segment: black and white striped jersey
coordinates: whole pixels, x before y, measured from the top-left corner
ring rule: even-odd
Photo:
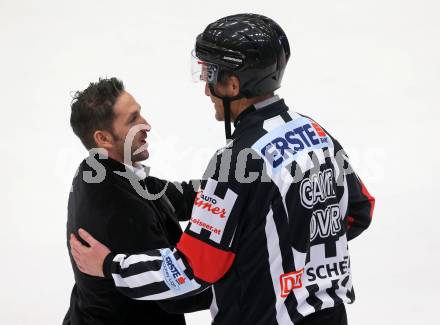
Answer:
[[[124,294],[136,299],[157,300],[182,297],[210,288],[214,294],[211,310],[214,325],[294,324],[309,314],[347,302],[352,303],[354,298],[347,241],[357,236],[369,226],[375,202],[353,170],[340,144],[312,119],[289,110],[283,101],[276,96],[245,110],[237,119],[232,141],[215,154],[208,167],[195,200],[190,222],[176,247],[166,247],[136,255],[109,255],[104,264],[104,273],[113,279],[118,289]]]

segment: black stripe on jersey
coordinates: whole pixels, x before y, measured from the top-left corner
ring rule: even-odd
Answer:
[[[224,233],[222,240],[222,243],[217,243],[210,239],[210,237],[212,234],[212,232],[206,229],[202,228],[201,228],[199,232],[194,231],[188,226],[184,232],[195,238],[203,242],[208,243],[209,243],[209,245],[219,249],[225,250],[223,243],[227,242],[229,241],[225,241],[226,230],[222,233]]]
[[[327,294],[333,299],[335,306],[343,303],[343,301],[336,293],[336,291],[340,288],[339,285],[339,280],[332,280],[332,284],[331,288],[326,289]]]
[[[297,311],[298,302],[293,292],[291,293],[290,293],[284,302],[289,315],[294,324],[303,318],[305,317]]]
[[[306,286],[306,288],[309,293],[309,297],[306,299],[307,303],[315,308],[315,311],[321,310],[323,302],[315,295],[318,291],[319,293],[319,287],[317,284],[313,284],[313,285]]]
[[[342,281],[341,284],[343,287],[347,287],[346,286],[349,280],[350,276],[351,275],[347,275]]]
[[[295,265],[293,256],[292,251],[291,242],[289,239],[290,233],[289,228],[288,218],[284,207],[283,200],[279,192],[277,192],[274,199],[272,203],[273,217],[280,243],[279,247],[282,257],[282,263],[284,272],[291,272],[295,269]],[[280,244],[284,242],[284,245]]]
[[[231,240],[231,237],[235,228],[234,229],[230,228],[226,228],[223,232],[223,237],[221,243],[214,242],[214,241],[210,239],[212,232],[206,229],[202,228],[201,228],[199,232],[195,232],[188,227],[184,232],[195,238],[212,246],[221,250],[228,250],[228,245]]]
[[[280,250],[282,258],[282,264],[284,272],[292,272],[295,268],[295,263],[294,258],[292,253],[291,240],[288,240],[288,238],[291,234],[288,229],[292,229],[289,226],[289,222],[287,216],[280,193],[278,191],[277,194],[276,199],[273,200],[272,205],[274,220],[278,236],[280,239],[280,245],[278,246]],[[293,292],[291,292],[286,299],[284,303],[291,319],[295,322],[303,318],[303,317],[297,310],[298,302]],[[281,243],[285,243],[285,245],[281,245]]]
[[[282,112],[280,115],[282,118],[286,123],[291,121],[293,120],[289,113],[286,111]]]
[[[309,249],[306,254],[306,257],[305,264],[308,264],[309,263],[311,259],[309,258],[311,258],[310,253],[310,249]]]
[[[173,252],[173,255],[176,260],[177,261],[181,259],[179,252],[176,250]]]
[[[200,232],[198,235],[196,232],[194,237],[205,242],[208,242],[214,246],[216,246],[214,242],[210,241],[209,238],[211,235],[212,234],[211,231],[207,230],[208,229],[201,228]]]
[[[328,258],[335,257],[337,256],[336,239],[333,237],[330,238],[334,240],[328,241],[326,241],[324,245],[325,249],[325,257]]]
[[[185,266],[184,270],[183,268],[182,270],[189,279],[192,280],[194,279],[194,277],[193,273],[191,269],[186,267],[186,266],[178,251],[177,251],[173,253],[173,255],[177,262],[181,261]]]
[[[350,304],[354,302],[355,300],[355,294],[353,286],[352,289],[347,292],[347,296],[350,300],[349,304],[350,302]]]
[[[134,288],[120,287],[118,287],[118,290],[131,298],[136,299],[156,294],[159,294],[165,292],[170,291],[170,288],[166,285],[164,281],[160,281],[162,282],[155,282],[142,286]]]
[[[228,189],[227,183],[221,183],[219,182],[216,187],[213,194],[222,199],[226,198],[225,197]],[[235,169],[229,168],[228,172]],[[231,167],[232,164],[230,162],[228,167]],[[225,163],[225,168],[228,163],[226,161]]]
[[[207,181],[207,179],[211,176],[206,175],[204,175],[208,173],[204,172],[206,173],[204,174],[202,180],[201,178],[200,186],[201,188],[205,188]]]
[[[145,253],[149,256],[160,257],[162,256],[160,250],[158,249],[153,249],[155,250],[150,250]]]
[[[301,181],[305,178],[305,174],[295,160],[285,166],[285,169],[287,169],[292,177],[293,177],[293,184],[297,183],[301,183]]]
[[[198,239],[209,240],[210,235],[211,237],[212,232],[204,228],[201,228],[200,234],[200,238],[197,237]],[[211,241],[208,243],[213,244],[215,243],[211,243]]]
[[[131,263],[129,267],[125,269],[121,268],[122,274],[119,275],[123,278],[124,278],[140,274],[147,271],[157,271],[161,269],[162,264],[162,260],[153,260],[151,261],[144,261],[132,264]],[[112,262],[115,264],[112,268],[112,269],[116,269],[120,268],[120,266],[119,262]]]

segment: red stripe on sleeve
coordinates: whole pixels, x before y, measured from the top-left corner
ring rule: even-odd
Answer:
[[[354,218],[351,216],[347,216],[347,229],[349,229],[353,226],[354,222]]]
[[[361,192],[366,196],[370,203],[371,204],[370,211],[369,216],[370,214],[370,219],[372,219],[373,213],[375,206],[375,198],[372,196],[370,194],[365,186],[361,180]]]
[[[235,254],[231,252],[218,249],[184,232],[176,248],[185,256],[192,269],[195,276],[196,277],[208,283],[214,283],[221,279],[230,268],[235,258]]]

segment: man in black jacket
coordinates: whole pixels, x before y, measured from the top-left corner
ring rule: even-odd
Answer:
[[[151,127],[140,114],[140,106],[129,93],[125,91],[122,81],[112,78],[93,83],[83,92],[77,92],[72,103],[71,124],[73,130],[90,152],[90,156],[81,163],[72,185],[68,206],[67,234],[75,233],[81,226],[85,228],[114,251],[127,251],[133,254],[166,246],[174,246],[179,240],[182,233],[179,222],[189,219],[195,193],[191,184],[181,183],[179,191],[175,185],[146,175],[145,169],[139,162],[148,158],[146,137]],[[101,325],[119,324],[123,325],[155,324],[159,322],[166,324],[185,324],[184,314],[171,314],[163,310],[178,312],[205,309],[209,307],[211,296],[209,289],[201,295],[181,300],[162,303],[132,300],[124,296],[115,289],[112,281],[84,274],[72,263],[76,283],[72,291],[69,311],[66,315],[63,324],[81,325],[86,324]],[[153,195],[165,188],[161,195]],[[124,156],[124,144],[126,149]]]

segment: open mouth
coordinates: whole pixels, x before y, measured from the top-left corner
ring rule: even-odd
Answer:
[[[134,154],[138,154],[142,152],[146,151],[149,145],[146,140],[146,138],[145,138],[141,140],[140,141],[141,145],[142,144],[134,153]]]

